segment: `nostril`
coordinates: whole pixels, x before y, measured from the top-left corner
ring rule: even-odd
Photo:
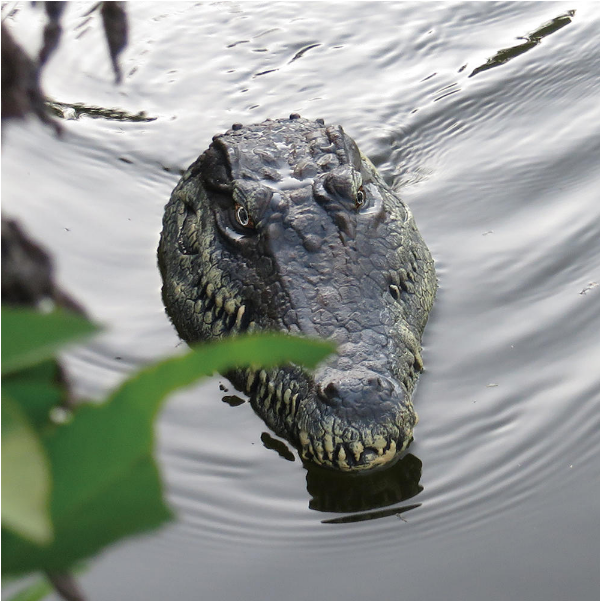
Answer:
[[[321,402],[332,408],[343,407],[347,409],[352,409],[352,412],[369,412],[379,408],[384,403],[393,402],[398,396],[398,390],[393,381],[384,376],[371,373],[354,373],[350,371],[336,379],[331,377],[316,384],[316,392]]]
[[[330,382],[324,389],[324,392],[327,398],[332,398],[338,395],[339,395],[339,388],[334,383]]]
[[[381,378],[379,377],[370,377],[367,381],[368,386],[374,389],[379,392],[384,390],[384,384]]]
[[[325,387],[321,386],[318,386],[317,391],[322,401],[329,406],[336,407],[341,399],[341,391],[338,385],[333,382],[329,382]]]

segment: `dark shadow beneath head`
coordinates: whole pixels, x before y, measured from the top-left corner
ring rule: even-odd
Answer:
[[[422,462],[412,454],[407,454],[390,467],[356,474],[347,474],[320,467],[313,464],[305,463],[307,471],[307,489],[311,497],[309,508],[323,512],[356,513],[370,511],[395,504],[411,498],[421,492],[424,488],[419,483],[421,476]],[[367,513],[363,519],[379,517],[382,512]],[[362,519],[348,517],[333,521],[338,522],[357,521]],[[401,511],[392,509],[392,513]]]

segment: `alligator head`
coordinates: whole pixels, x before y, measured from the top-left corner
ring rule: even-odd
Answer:
[[[267,370],[239,369],[227,375],[235,386],[249,394],[254,409],[276,433],[292,442],[305,460],[344,470],[368,469],[389,462],[410,443],[417,418],[410,397],[422,365],[419,342],[435,295],[436,282],[432,258],[418,231],[409,208],[394,193],[342,128],[293,116],[289,119],[271,120],[252,126],[235,125],[227,133],[214,137],[211,146],[186,171],[166,207],[158,255],[163,281],[163,301],[179,335],[189,343],[247,331],[268,330],[331,339],[338,344],[338,353],[312,373],[293,365]]]

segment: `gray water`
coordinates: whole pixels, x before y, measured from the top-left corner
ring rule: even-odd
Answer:
[[[68,357],[68,366],[81,395],[99,397],[143,363],[183,350],[163,310],[155,256],[163,207],[182,170],[233,122],[249,123],[296,113],[343,125],[411,208],[436,261],[440,290],[423,339],[425,368],[414,398],[420,421],[407,457],[384,477],[347,483],[305,469],[297,458],[291,463],[264,444],[266,427],[247,404],[231,407],[221,397],[235,393],[224,379],[215,378],[171,397],[159,419],[157,453],[177,521],[154,533],[117,544],[91,561],[80,581],[90,599],[597,599],[600,595],[600,138],[600,3],[161,3],[137,2],[129,5],[130,43],[122,58],[124,84],[114,86],[97,15],[86,21],[87,3],[68,6],[63,42],[44,74],[43,87],[53,99],[147,113],[155,122],[131,123],[87,118],[65,121],[63,140],[33,121],[4,131],[2,173],[3,212],[18,218],[55,256],[60,281],[108,331]],[[479,71],[497,52],[525,43],[521,38],[575,8],[572,20],[518,55]],[[42,18],[25,2],[8,21],[18,37],[36,48]]]

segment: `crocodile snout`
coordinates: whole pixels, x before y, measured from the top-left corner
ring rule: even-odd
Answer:
[[[391,407],[396,403],[400,403],[403,398],[398,386],[390,379],[369,370],[361,370],[341,371],[326,372],[316,383],[317,395],[322,402],[328,406],[342,410],[349,413],[353,412],[359,417],[364,417],[382,412]]]
[[[412,438],[413,428],[417,420],[409,396],[393,378],[382,375],[368,369],[357,369],[350,371],[326,370],[315,376],[316,396],[300,407],[298,418],[302,427],[299,436],[302,457],[322,465],[352,470],[365,470],[387,463],[409,444]]]

